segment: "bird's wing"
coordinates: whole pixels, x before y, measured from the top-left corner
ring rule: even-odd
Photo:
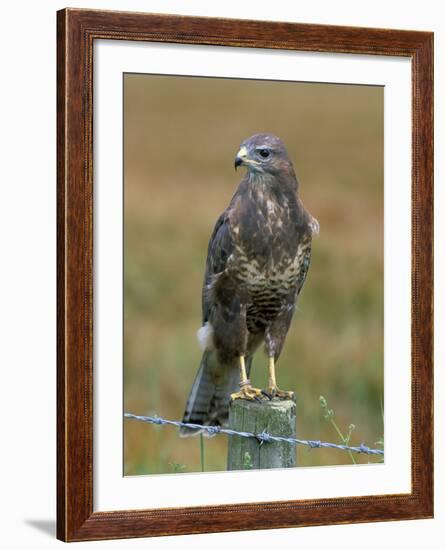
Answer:
[[[202,305],[203,323],[208,321],[212,304],[211,298],[208,292],[209,287],[213,280],[214,276],[224,271],[226,267],[227,260],[233,251],[233,242],[230,234],[227,210],[218,218],[216,223],[208,245],[208,252],[205,271],[202,299]]]
[[[296,285],[296,291],[295,298],[297,298],[302,288],[306,278],[309,269],[311,257],[311,236],[307,235],[303,242],[302,247],[301,254],[299,260]]]
[[[320,226],[318,220],[307,211],[305,211],[305,216],[307,225],[307,229],[304,233],[301,239],[301,248],[297,277],[295,298],[297,298],[302,289],[309,269],[311,258],[311,253],[312,237],[319,234]]]

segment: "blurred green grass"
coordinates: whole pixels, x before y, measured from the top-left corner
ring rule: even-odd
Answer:
[[[357,426],[350,443],[373,445],[383,434],[380,402],[383,397],[383,88],[377,87],[142,75],[127,74],[124,83],[124,191],[125,195],[124,252],[124,406],[126,411],[141,414],[157,414],[172,419],[180,419],[201,356],[195,334],[201,323],[201,286],[209,236],[219,214],[226,207],[242,175],[233,171],[233,160],[240,142],[256,132],[273,132],[283,139],[293,160],[301,185],[301,196],[307,208],[320,221],[320,235],[314,240],[311,266],[277,371],[279,386],[297,392],[298,437],[336,442],[338,438],[320,410],[319,396],[324,394],[335,413],[337,422],[345,433],[352,422]],[[126,475],[173,472],[182,463],[186,472],[200,471],[199,438],[180,439],[174,428],[152,426],[128,420],[124,426],[124,462]],[[348,454],[338,451],[300,448],[297,459],[301,466],[349,464]],[[206,471],[226,469],[226,441],[223,435],[206,441]],[[254,358],[253,382],[264,387],[267,373],[266,360],[261,352]],[[367,456],[358,458],[358,462],[368,462]]]

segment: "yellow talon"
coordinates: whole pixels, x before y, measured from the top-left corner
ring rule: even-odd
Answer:
[[[245,359],[243,355],[239,356],[240,378],[240,391],[231,394],[231,400],[239,399],[256,400],[260,400],[264,397],[262,390],[252,387],[250,381],[247,377],[247,374],[245,364]]]
[[[281,390],[276,386],[272,387],[268,387],[267,391],[267,395],[270,396],[270,399],[276,398],[283,399],[290,399],[295,400],[295,396],[294,392]]]
[[[267,394],[271,399],[275,397],[282,399],[295,399],[294,392],[290,391],[284,391],[279,389],[276,383],[275,366],[275,360],[273,356],[269,358],[269,382],[267,392]]]
[[[233,393],[231,395],[231,400],[239,399],[256,400],[260,400],[264,399],[264,395],[261,389],[252,387],[249,383],[242,385],[242,386],[239,392]]]

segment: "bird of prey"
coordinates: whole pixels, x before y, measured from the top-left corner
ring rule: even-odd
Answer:
[[[318,233],[319,224],[304,207],[299,197],[299,186],[292,163],[282,141],[272,134],[256,134],[242,143],[235,159],[235,168],[246,167],[247,171],[229,205],[217,221],[209,242],[202,296],[202,310],[203,324],[198,333],[198,339],[203,351],[201,362],[187,401],[183,421],[203,425],[227,425],[229,399],[280,399],[293,398],[292,392],[279,390],[276,381],[275,364],[281,352],[293,317],[296,301],[305,280],[310,263],[312,234]],[[253,354],[263,342],[268,358],[268,387],[263,390],[253,387],[249,378]],[[203,430],[182,427],[180,436],[194,435]]]

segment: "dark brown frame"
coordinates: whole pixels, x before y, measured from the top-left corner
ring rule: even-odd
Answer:
[[[58,381],[57,430],[58,434],[57,537],[65,541],[120,538],[291,527],[298,526],[422,518],[433,517],[433,300],[433,34],[428,32],[359,28],[117,12],[65,9],[57,13],[57,134],[58,214]],[[93,234],[92,96],[93,42],[98,39],[165,42],[360,54],[410,57],[412,61],[412,448],[412,493],[387,495],[129,511],[93,512],[93,377]]]

